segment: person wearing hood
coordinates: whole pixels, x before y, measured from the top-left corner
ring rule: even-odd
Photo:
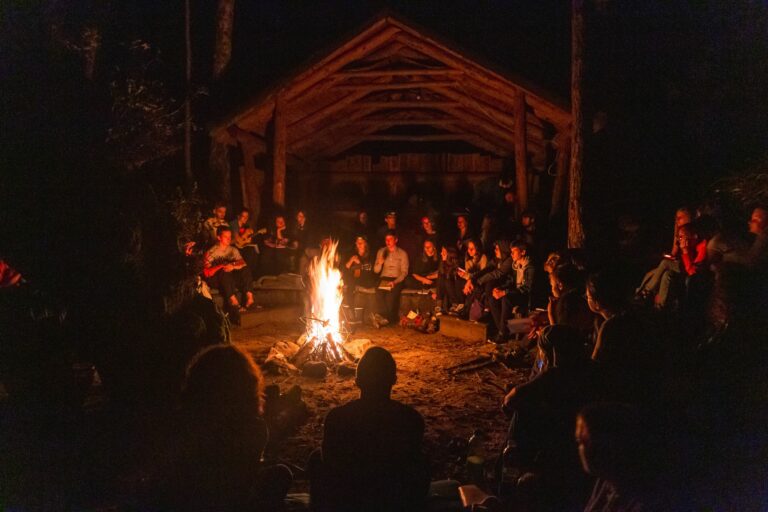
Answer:
[[[510,337],[507,322],[512,316],[515,309],[527,311],[529,305],[535,270],[528,253],[528,245],[523,241],[517,241],[512,244],[510,251],[512,271],[505,280],[493,288],[488,298],[489,304],[497,331],[497,336],[492,340],[496,343],[505,343]]]

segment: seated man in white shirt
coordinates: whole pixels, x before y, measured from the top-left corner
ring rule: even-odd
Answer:
[[[391,322],[397,322],[398,316],[400,294],[404,285],[403,282],[408,275],[409,267],[409,261],[407,253],[397,246],[398,239],[394,231],[389,231],[385,237],[385,247],[378,250],[374,266],[374,272],[379,274],[380,282],[376,292],[377,306],[378,312],[373,314],[372,322],[374,326],[386,325]]]

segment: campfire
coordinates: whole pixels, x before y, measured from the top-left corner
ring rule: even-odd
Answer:
[[[336,265],[336,254],[338,243],[333,241],[323,246],[321,254],[312,260],[309,267],[309,279],[306,285],[309,295],[309,310],[302,319],[306,327],[305,331],[296,342],[280,341],[273,346],[264,364],[292,371],[300,371],[305,374],[319,377],[324,376],[328,367],[336,367],[339,372],[343,370],[354,372],[354,363],[372,343],[367,339],[348,340],[350,334],[341,312],[343,296],[342,289],[343,284],[341,274]]]
[[[338,363],[346,357],[343,346],[346,337],[342,333],[340,314],[343,296],[342,291],[343,283],[340,271],[335,265],[336,253],[339,241],[332,241],[323,246],[320,256],[312,259],[309,268],[309,280],[308,285],[310,296],[310,309],[309,316],[305,318],[306,330],[304,342],[296,360],[303,352],[307,352],[307,359],[324,361],[328,363]]]

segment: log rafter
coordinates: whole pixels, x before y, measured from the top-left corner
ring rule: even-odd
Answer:
[[[236,126],[264,139],[279,94],[286,106],[288,159],[297,154],[307,159],[342,152],[364,140],[392,140],[400,135],[382,132],[393,126],[429,126],[449,133],[424,134],[423,128],[401,136],[425,143],[445,137],[458,137],[484,150],[506,155],[514,154],[516,133],[524,132],[526,153],[539,154],[549,142],[548,132],[568,133],[570,129],[570,113],[567,108],[529,84],[511,79],[479,65],[444,44],[393,18],[384,17],[316,63],[265,95],[262,99],[215,129],[217,139],[233,142],[226,126]],[[525,98],[522,107],[518,98]]]

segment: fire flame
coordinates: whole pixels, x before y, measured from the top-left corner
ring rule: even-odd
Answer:
[[[343,340],[340,327],[340,310],[343,298],[342,288],[343,284],[341,274],[335,263],[338,241],[332,241],[328,244],[324,244],[321,254],[310,262],[309,269],[311,312],[311,317],[307,323],[306,343],[313,343],[315,351],[321,349],[324,343],[329,356],[336,360],[340,360]]]

